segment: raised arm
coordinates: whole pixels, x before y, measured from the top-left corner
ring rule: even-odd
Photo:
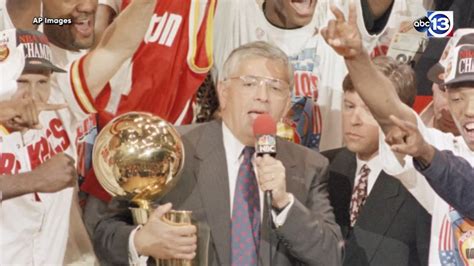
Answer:
[[[16,98],[11,100],[5,101],[0,101],[0,110],[2,110],[0,113],[0,124],[9,128],[9,130],[16,131],[20,131],[30,129],[38,129],[42,127],[39,123],[39,114],[43,111],[53,111],[68,107],[66,104],[53,104],[38,102],[34,100],[30,97],[26,97],[21,94],[20,98]]]
[[[133,0],[125,10],[123,10],[105,31],[97,47],[88,54],[84,61],[85,78],[91,94],[94,98],[98,95],[106,84],[113,76],[124,62],[133,55],[143,39],[148,28],[150,20],[155,9],[157,0]]]
[[[391,81],[376,69],[370,58],[368,53],[364,50],[360,33],[357,27],[356,6],[351,2],[348,20],[346,21],[342,12],[334,6],[330,7],[336,19],[330,21],[327,27],[322,30],[322,34],[328,44],[340,55],[344,57],[352,81],[356,90],[364,101],[383,130],[387,135],[394,123],[388,118],[392,114],[405,120],[416,123],[416,118],[408,106],[401,102]]]
[[[472,192],[474,189],[474,168],[463,158],[455,155],[450,151],[439,151],[431,145],[426,142],[418,129],[414,124],[404,121],[392,116],[391,119],[404,132],[405,138],[396,142],[401,143],[390,146],[394,151],[412,156],[415,168],[424,176],[430,185],[437,194],[462,214],[474,220],[474,196]]]

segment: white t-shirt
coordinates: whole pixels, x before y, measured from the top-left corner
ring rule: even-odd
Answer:
[[[69,211],[71,207],[73,192],[73,188],[68,188],[55,193],[34,193],[25,195],[7,200],[2,203],[1,244],[2,255],[0,259],[0,264],[4,265],[9,264],[36,265],[53,264],[58,265],[62,264],[68,238],[69,220]],[[82,111],[81,103],[73,96],[78,94],[77,86],[84,86],[78,81],[77,62],[69,65],[67,73],[56,73],[56,80],[62,87],[64,94],[53,90],[49,102],[69,102],[69,109],[41,112],[39,118],[43,128],[39,130],[30,130],[23,134],[17,131],[10,134],[3,129],[0,133],[0,174],[12,174],[29,172],[57,153],[63,152],[77,160],[76,145],[72,142],[76,135],[77,121],[81,121],[89,115]]]
[[[15,28],[14,27],[13,23],[10,18],[10,17],[7,12],[6,4],[6,0],[0,0],[0,31],[7,29]]]
[[[74,78],[74,81],[57,77],[63,77],[67,75],[63,74],[54,74],[51,78],[52,93],[49,102],[56,103],[61,103],[68,102],[71,112],[61,112],[60,117],[63,122],[70,124],[66,128],[70,129],[69,133],[74,143],[76,154],[75,158],[79,186],[92,167],[92,154],[93,146],[97,133],[97,123],[95,115],[95,110],[92,106],[90,96],[85,95],[89,88],[84,89],[85,83],[83,74],[79,67],[79,60],[86,54],[87,50],[74,51],[66,50],[50,44],[52,55],[52,59],[55,65],[65,70],[69,70]],[[95,260],[94,254],[91,245],[88,241],[88,236],[81,218],[82,210],[79,205],[79,200],[84,197],[80,192],[79,198],[76,196],[73,200],[70,219],[77,219],[69,223],[69,238],[64,263],[71,263],[94,264]],[[70,89],[71,82],[75,83],[74,90]],[[70,67],[73,61],[76,61],[73,68]],[[82,103],[77,106],[76,102]]]
[[[74,134],[73,138],[77,147],[78,154],[77,159],[78,172],[81,178],[85,177],[90,168],[92,168],[92,150],[93,144],[97,135],[97,123],[95,115],[89,115],[85,117],[80,121],[76,121],[69,115],[65,114],[61,119],[72,122],[71,127],[76,127],[75,131],[70,134]],[[79,59],[86,54],[87,50],[82,50],[78,52],[71,51],[60,48],[52,44],[50,44],[54,64],[59,67],[65,70],[70,63]],[[68,84],[62,84],[70,81],[66,80],[61,82],[57,80],[58,75],[53,75],[51,80],[52,90],[55,91],[50,99],[50,102],[58,103],[65,102],[61,95],[69,92],[63,88],[68,88]],[[88,110],[76,110],[79,112],[93,113],[93,107]]]
[[[65,109],[54,112],[41,112],[40,117],[40,123],[45,127],[41,130],[31,130],[22,135],[18,132],[10,134],[5,131],[1,131],[0,152],[0,169],[2,174],[7,174],[28,172],[58,152],[64,152],[74,158],[79,165],[77,145],[78,134],[78,125],[85,124],[77,122],[89,118],[88,114],[84,111],[77,97],[83,94],[81,89],[72,89],[76,86],[82,87],[78,63],[71,64],[72,61],[77,59],[83,54],[70,52],[51,45],[54,64],[68,71],[66,74],[58,73],[51,75],[51,94],[49,102],[54,103],[69,103],[69,109]],[[55,193],[33,193],[14,198],[3,202],[1,230],[2,231],[0,264],[62,264],[68,238],[69,222],[69,216],[73,195],[73,189],[69,188]],[[4,13],[8,17],[8,13]]]
[[[354,182],[354,187],[358,182],[362,175],[360,173],[363,166],[366,165],[370,170],[370,171],[367,178],[367,195],[369,195],[378,178],[379,175],[382,170],[382,165],[381,163],[378,155],[377,155],[368,161],[364,161],[356,157],[356,174]]]
[[[288,30],[273,26],[266,18],[259,4],[254,0],[241,0],[237,1],[223,0],[218,3],[215,15],[214,25],[215,29],[214,40],[215,68],[220,72],[226,59],[232,50],[243,44],[254,41],[266,41],[279,47],[288,55],[295,71],[295,84],[292,97],[294,103],[304,96],[311,97],[318,104],[315,113],[315,131],[320,137],[319,150],[326,150],[343,146],[341,112],[343,91],[342,90],[342,82],[347,72],[343,58],[339,56],[327,44],[321,36],[318,31],[327,25],[328,20],[332,18],[332,14],[330,10],[328,1],[318,1],[312,21],[306,26],[296,29]],[[365,28],[360,5],[358,5],[358,24],[362,34],[366,48],[371,51],[376,44],[378,36],[370,36]],[[341,9],[347,14],[349,1],[335,1]]]
[[[463,256],[458,250],[461,245],[463,251],[467,248],[474,248],[474,222],[464,218],[433,191],[424,177],[416,171],[413,165],[412,157],[408,156],[404,157],[405,163],[404,167],[400,164],[388,145],[384,141],[385,137],[381,134],[379,140],[379,149],[381,160],[384,164],[384,170],[389,174],[399,179],[410,192],[427,210],[432,216],[431,236],[429,262],[430,265],[467,265],[466,261],[464,261]],[[456,155],[461,156],[474,166],[474,152],[470,150],[461,136],[456,137],[450,133],[445,133],[433,128],[427,128],[423,123],[420,117],[413,111],[417,118],[418,128],[427,142],[440,150],[450,150]]]
[[[17,173],[31,171],[36,163],[41,162],[58,152],[62,151],[74,158],[80,174],[91,165],[90,161],[92,145],[96,132],[96,123],[90,114],[93,110],[90,106],[91,98],[85,95],[83,74],[76,63],[71,62],[80,58],[85,52],[73,52],[65,50],[50,44],[54,64],[69,72],[64,74],[53,74],[51,78],[51,93],[48,103],[69,103],[69,109],[65,109],[54,112],[42,112],[39,117],[44,130],[32,130],[23,135],[19,133],[9,134],[0,128],[0,160],[12,156],[21,164],[16,164],[14,169],[9,165],[0,165],[2,173]],[[42,193],[29,194],[5,201],[0,210],[2,220],[0,224],[1,232],[0,264],[62,264],[64,257],[69,228],[69,216],[73,195],[73,189],[65,189],[59,192],[46,194]],[[0,30],[15,28],[6,9],[6,0],[0,0]]]

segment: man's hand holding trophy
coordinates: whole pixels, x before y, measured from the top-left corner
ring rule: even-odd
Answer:
[[[114,197],[122,197],[127,198],[135,224],[145,226],[137,232],[137,236],[146,231],[152,233],[148,242],[145,234],[140,235],[146,244],[135,247],[143,255],[156,257],[159,265],[192,265],[192,260],[196,253],[196,227],[191,224],[191,211],[177,211],[171,210],[171,204],[162,205],[154,210],[155,203],[176,185],[180,177],[180,173],[184,164],[184,147],[178,132],[171,124],[157,116],[148,113],[138,112],[130,112],[117,117],[107,124],[101,131],[97,137],[93,153],[93,165],[98,180],[105,190]],[[160,235],[160,241],[151,240],[153,234]],[[176,226],[181,226],[177,231]]]

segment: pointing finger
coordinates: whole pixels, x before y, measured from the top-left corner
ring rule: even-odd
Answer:
[[[390,118],[394,124],[403,130],[407,132],[413,132],[417,130],[417,127],[415,126],[411,123],[404,121],[401,120],[397,117],[393,115],[390,115]]]
[[[331,5],[330,8],[335,17],[338,22],[344,22],[345,20],[344,14],[343,13],[339,8],[334,5]]]
[[[357,14],[356,5],[354,0],[351,0],[349,6],[349,13],[348,20],[349,24],[354,25],[356,25],[357,21]]]

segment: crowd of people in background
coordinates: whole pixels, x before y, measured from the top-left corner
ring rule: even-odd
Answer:
[[[201,246],[208,246],[207,265],[402,265],[474,265],[474,2],[468,0],[137,0],[0,0],[0,220],[0,265],[124,264],[145,265],[160,259],[195,259]],[[161,199],[145,225],[134,225],[127,204],[110,196],[98,181],[92,166],[92,151],[97,133],[114,118],[131,111],[150,112],[175,125],[182,136],[186,157],[181,179],[173,190]],[[260,114],[269,114],[277,123],[277,156],[256,156],[254,146],[253,123]],[[452,34],[444,38],[431,38],[414,28],[413,21],[426,16],[428,10],[453,12]],[[194,219],[209,229],[207,242],[203,244],[202,227],[167,224],[162,217],[172,209],[192,211]],[[69,24],[40,23],[38,18],[71,19]],[[264,204],[264,191],[272,191],[271,207]]]

